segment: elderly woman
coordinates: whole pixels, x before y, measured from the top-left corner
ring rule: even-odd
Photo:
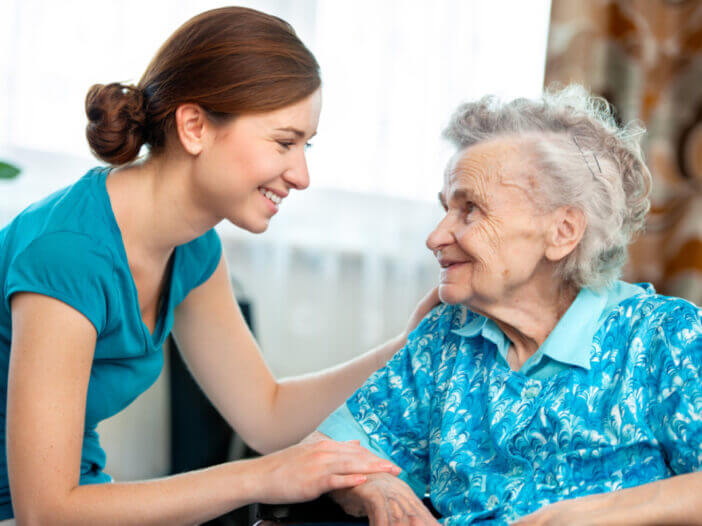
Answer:
[[[439,199],[446,214],[426,242],[441,266],[440,305],[426,317],[400,352],[321,425],[318,431],[338,440],[358,439],[371,450],[403,468],[401,479],[385,474],[371,475],[364,485],[332,494],[349,513],[369,516],[371,523],[435,524],[416,496],[428,494],[447,525],[486,523],[552,524],[695,523],[702,522],[702,473],[692,473],[702,469],[702,310],[685,300],[657,295],[649,284],[633,285],[618,280],[630,240],[644,225],[651,179],[638,143],[643,131],[634,126],[619,127],[604,102],[576,86],[547,93],[539,100],[518,100],[504,104],[490,97],[459,107],[445,133],[457,148],[447,167]]]

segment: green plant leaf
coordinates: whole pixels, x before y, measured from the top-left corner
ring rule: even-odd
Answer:
[[[8,163],[0,161],[0,179],[11,179],[15,177],[20,174],[20,169]]]

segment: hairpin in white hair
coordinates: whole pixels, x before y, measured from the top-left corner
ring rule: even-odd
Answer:
[[[592,175],[596,180],[596,176],[584,152],[577,141],[575,136],[572,136],[573,141],[580,152],[583,158],[583,159]],[[601,174],[602,170],[599,162],[596,155],[593,152],[592,155],[598,168],[599,173]]]

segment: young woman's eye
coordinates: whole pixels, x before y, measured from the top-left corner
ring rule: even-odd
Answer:
[[[294,145],[294,142],[278,141],[277,141],[280,146],[287,150],[291,148],[290,147]]]
[[[312,143],[308,142],[304,145],[305,150],[306,150],[310,149],[313,145]]]

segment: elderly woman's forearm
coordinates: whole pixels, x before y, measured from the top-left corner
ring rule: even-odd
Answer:
[[[612,525],[684,525],[702,525],[702,472],[697,472],[676,476],[635,487],[625,489],[602,495],[607,501],[607,506],[597,516],[597,523]]]

